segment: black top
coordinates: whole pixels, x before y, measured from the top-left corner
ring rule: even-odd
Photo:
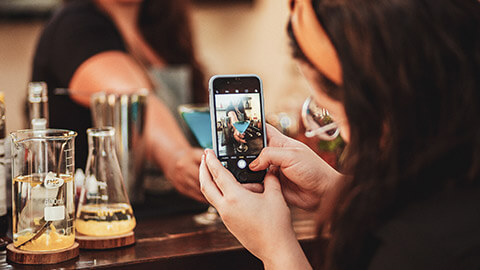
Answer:
[[[245,121],[245,109],[243,103],[243,99],[239,100],[238,100],[236,104],[233,104],[233,102],[230,102],[230,104],[226,109],[226,116],[228,117],[229,112],[233,112],[236,114],[238,121]]]
[[[107,16],[97,9],[91,1],[83,0],[77,0],[68,3],[56,13],[46,26],[41,36],[35,53],[33,66],[32,81],[42,81],[47,82],[49,102],[49,125],[53,128],[61,128],[73,130],[77,132],[75,161],[76,167],[85,168],[88,151],[86,129],[92,126],[90,110],[76,103],[67,95],[54,95],[55,88],[68,88],[71,78],[78,67],[87,59],[101,52],[114,50],[127,52],[123,39],[113,23]]]
[[[480,269],[480,188],[457,188],[436,194],[423,201],[412,204],[397,215],[375,234],[377,244],[368,268],[370,270],[388,269],[392,270],[441,269]]]

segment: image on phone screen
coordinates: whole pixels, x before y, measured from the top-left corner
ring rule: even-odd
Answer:
[[[217,107],[216,114],[216,118],[220,120],[220,124],[217,130],[217,140],[219,158],[226,156],[244,156],[254,158],[260,153],[263,147],[263,134],[259,94],[257,93],[249,93],[245,94],[220,94],[215,96],[215,102]]]
[[[265,139],[261,85],[258,79],[254,77],[249,77],[245,78],[239,77],[229,83],[213,83],[214,114],[216,126],[215,131],[216,149],[217,157],[226,168],[230,170],[237,179],[241,182],[258,182],[263,180],[265,172],[253,172],[248,168],[248,164],[254,160],[260,153],[262,149],[266,146]]]

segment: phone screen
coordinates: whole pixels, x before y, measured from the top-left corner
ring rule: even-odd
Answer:
[[[262,149],[266,146],[266,142],[263,107],[263,96],[260,79],[255,76],[238,76],[232,77],[218,77],[213,80],[211,90],[213,94],[214,120],[215,125],[214,130],[215,150],[218,158],[224,167],[230,170],[239,182],[262,182],[266,171],[256,172],[251,171],[248,166],[260,153]]]

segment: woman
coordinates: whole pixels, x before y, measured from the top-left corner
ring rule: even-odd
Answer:
[[[50,125],[54,127],[68,128],[78,132],[76,155],[77,165],[84,166],[87,156],[85,130],[92,126],[90,112],[88,108],[91,94],[105,90],[122,93],[128,93],[139,88],[150,88],[155,94],[148,96],[145,131],[148,156],[159,165],[167,177],[179,191],[199,200],[204,200],[198,185],[198,167],[202,151],[190,146],[178,125],[177,105],[181,103],[205,102],[207,94],[204,86],[203,75],[196,60],[192,46],[192,39],[189,25],[187,0],[176,1],[130,0],[74,0],[68,2],[52,19],[47,25],[39,41],[34,60],[32,80],[46,82],[49,88]],[[68,88],[71,96],[60,96],[55,94],[55,88]]]
[[[480,110],[480,3],[476,0],[381,0],[359,1],[324,0],[291,0],[290,35],[293,41],[294,53],[305,76],[311,84],[314,101],[327,109],[340,127],[341,136],[348,144],[342,175],[330,167],[303,144],[282,135],[272,127],[268,128],[269,145],[249,167],[253,170],[271,169],[264,182],[264,192],[260,194],[245,189],[218,162],[211,150],[207,150],[200,166],[201,189],[208,201],[216,207],[227,227],[247,249],[262,260],[266,269],[311,269],[310,265],[296,240],[286,202],[301,208],[319,211],[319,234],[329,235],[329,245],[315,266],[323,265],[325,269],[480,269],[480,121],[478,117]]]

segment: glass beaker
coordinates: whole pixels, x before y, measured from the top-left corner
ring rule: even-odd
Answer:
[[[77,217],[76,228],[78,233],[91,236],[109,236],[125,234],[133,230],[136,224],[135,218],[125,189],[121,172],[116,155],[115,146],[115,129],[111,127],[106,127],[102,128],[91,128],[87,130],[89,151],[86,168],[85,172],[86,176],[80,197],[77,212]]]
[[[11,133],[12,143],[12,178],[13,185],[12,189],[13,235],[14,246],[22,250],[39,251],[52,251],[67,248],[73,245],[75,240],[75,231],[74,227],[75,215],[75,208],[74,201],[75,197],[73,176],[75,168],[74,161],[74,140],[77,133],[69,130],[51,129],[44,130],[22,130]]]

